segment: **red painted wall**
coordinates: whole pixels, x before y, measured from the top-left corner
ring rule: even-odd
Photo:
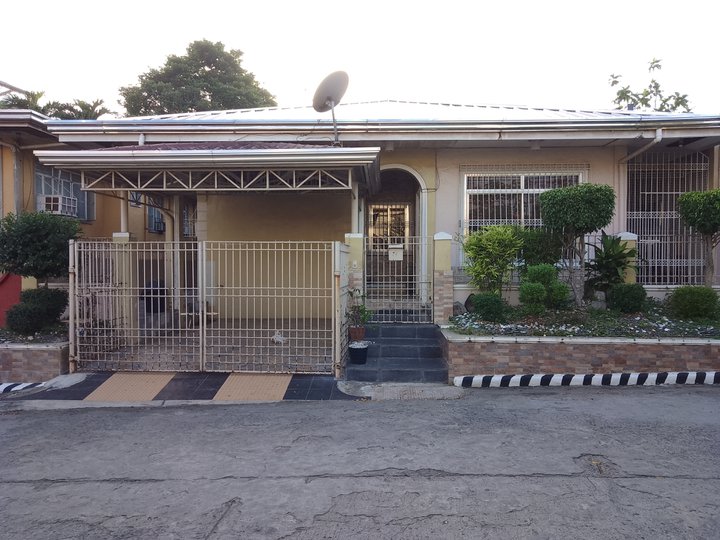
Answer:
[[[5,327],[6,321],[5,313],[8,309],[19,302],[21,289],[21,278],[22,277],[10,274],[0,274],[0,327]]]

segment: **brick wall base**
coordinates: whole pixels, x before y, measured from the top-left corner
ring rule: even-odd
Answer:
[[[563,338],[492,338],[464,336],[443,330],[443,353],[449,367],[449,381],[456,376],[507,374],[507,375],[545,373],[556,374],[589,374],[631,372],[690,371],[720,371],[720,341],[694,340],[647,340]]]
[[[69,347],[67,343],[52,344],[23,345],[13,344],[0,344],[0,382],[20,383],[25,382],[43,382],[68,372]]]

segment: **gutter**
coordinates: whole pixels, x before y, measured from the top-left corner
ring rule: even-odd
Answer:
[[[619,160],[619,164],[624,164],[635,157],[645,152],[662,141],[663,135],[663,128],[657,128],[656,131],[655,138],[650,142],[639,149],[624,157]]]

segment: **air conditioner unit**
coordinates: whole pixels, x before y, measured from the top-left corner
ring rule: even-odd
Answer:
[[[77,215],[78,200],[76,198],[57,195],[44,195],[38,197],[38,210],[54,214],[76,217]]]

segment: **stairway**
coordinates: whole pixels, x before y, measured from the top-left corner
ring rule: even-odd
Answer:
[[[448,368],[442,354],[440,329],[436,326],[429,324],[374,324],[368,326],[365,339],[371,342],[368,351],[367,363],[363,365],[347,364],[346,380],[365,382],[417,382],[448,383]]]

